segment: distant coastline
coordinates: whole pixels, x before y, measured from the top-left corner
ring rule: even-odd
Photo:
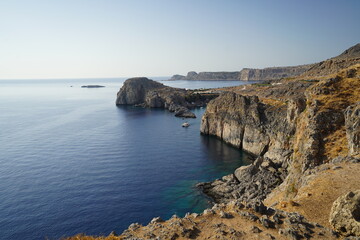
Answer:
[[[272,67],[260,69],[250,68],[244,68],[240,71],[228,72],[223,71],[219,72],[198,72],[192,71],[188,72],[186,76],[177,74],[173,75],[169,80],[186,80],[209,81],[250,81],[273,80],[279,80],[285,78],[297,76],[302,74],[312,68],[314,64],[309,64],[305,65],[292,66],[280,67]]]

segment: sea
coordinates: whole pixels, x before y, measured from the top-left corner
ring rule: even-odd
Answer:
[[[169,218],[175,214],[181,217],[188,212],[200,212],[210,206],[210,200],[195,187],[197,183],[216,179],[231,173],[237,168],[250,162],[250,157],[245,153],[222,142],[216,138],[201,135],[199,130],[202,115],[206,108],[193,109],[198,118],[186,120],[174,117],[173,113],[160,109],[148,109],[126,106],[119,107],[115,105],[116,95],[125,79],[121,78],[112,79],[62,79],[36,80],[0,80],[0,239],[57,239],[81,233],[98,236],[107,235],[113,231],[120,233],[132,223],[136,222],[145,225],[154,217]],[[166,78],[154,78],[169,86],[192,89],[242,85],[250,82],[230,81],[164,81]],[[81,85],[98,84],[105,88],[81,88]],[[187,128],[180,127],[185,120],[191,125]]]

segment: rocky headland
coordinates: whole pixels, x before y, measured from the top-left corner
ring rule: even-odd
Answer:
[[[169,87],[155,81],[142,77],[138,78],[131,78],[125,81],[121,89],[117,94],[116,105],[129,105],[153,108],[163,108],[175,113],[175,116],[187,118],[196,118],[195,114],[190,111],[191,108],[204,107],[212,99],[218,96],[218,94],[203,92],[199,90],[189,90]]]
[[[215,136],[233,146],[254,155],[254,163],[240,167],[231,174],[211,182],[201,183],[197,185],[202,191],[213,199],[214,206],[200,214],[187,214],[183,219],[175,216],[166,221],[156,217],[147,225],[133,224],[120,235],[113,233],[106,237],[91,237],[79,235],[69,239],[297,239],[360,239],[360,233],[360,106],[360,64],[355,60],[360,48],[358,44],[343,53],[346,64],[356,63],[343,68],[344,61],[333,69],[331,64],[326,64],[313,76],[315,67],[298,76],[281,80],[242,86],[219,89],[224,93],[209,102],[201,123],[201,134]]]
[[[274,80],[278,80],[283,78],[297,76],[305,72],[310,69],[314,65],[310,64],[310,65],[291,66],[285,67],[272,67],[261,69],[248,68],[244,68],[240,71],[228,72],[201,72],[197,73],[193,71],[189,72],[186,76],[177,74],[172,76],[169,80],[207,80],[207,81],[211,80],[215,80],[219,81],[224,80],[231,81],[229,80],[246,81]]]

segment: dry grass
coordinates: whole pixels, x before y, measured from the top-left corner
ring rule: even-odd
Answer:
[[[332,111],[343,112],[347,107],[356,103],[360,101],[360,79],[356,77],[348,77],[349,71],[356,71],[355,75],[360,76],[360,64],[356,65],[342,71],[336,75],[331,75],[331,77],[337,78],[341,79],[339,81],[329,86],[327,86],[326,80],[321,81],[313,86],[312,88],[319,88],[323,89],[325,88],[329,91],[328,94],[315,95],[314,93],[312,96],[312,101],[316,100],[320,102],[319,107],[319,112],[323,111],[325,112]],[[347,143],[345,127],[342,126],[338,129],[334,128],[334,131],[330,132],[326,137],[326,142],[324,146],[324,155],[327,159],[331,159],[335,157],[340,155],[342,156],[348,154],[348,143]]]
[[[348,144],[346,136],[346,131],[344,126],[332,133],[326,137],[326,142],[324,146],[325,149],[324,154],[325,155],[327,159],[332,159],[338,156],[345,156],[347,155],[349,150],[348,148]]]
[[[264,103],[265,104],[270,105],[276,107],[281,107],[286,106],[286,102],[280,100],[267,98],[260,98],[260,101]]]
[[[345,194],[350,191],[358,190],[360,185],[360,179],[358,175],[360,168],[360,164],[354,164],[344,163],[340,165],[341,169],[331,170],[332,164],[329,169],[316,174],[306,185],[299,188],[298,191],[298,195],[293,200],[296,204],[295,205],[288,202],[282,202],[277,205],[277,208],[292,212],[298,212],[311,221],[320,223],[322,225],[330,227],[329,222],[329,215],[333,202],[340,196]],[[278,199],[274,198],[266,201],[268,205],[280,200]]]

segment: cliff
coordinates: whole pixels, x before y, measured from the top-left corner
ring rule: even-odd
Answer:
[[[202,189],[217,202],[228,202],[234,200],[239,200],[252,203],[264,200],[267,205],[275,206],[280,209],[294,210],[293,204],[288,204],[296,201],[296,211],[302,212],[309,219],[329,225],[328,220],[332,203],[340,196],[348,191],[353,191],[357,189],[360,183],[360,178],[356,177],[346,176],[346,181],[342,179],[347,170],[334,173],[333,169],[359,169],[360,155],[360,123],[359,119],[360,107],[360,63],[324,78],[309,80],[284,81],[274,84],[254,85],[246,89],[240,88],[232,88],[233,93],[224,94],[213,100],[208,105],[207,110],[202,119],[201,133],[216,136],[224,141],[257,156],[256,161],[251,165],[238,168],[234,174],[212,182],[199,184]],[[302,87],[297,88],[295,92],[293,86],[295,82],[307,84]],[[307,209],[313,209],[317,205],[316,215]],[[339,182],[329,182],[330,176]],[[288,94],[278,94],[286,89]],[[340,182],[347,182],[347,186],[342,186]],[[318,194],[315,189],[322,192]]]
[[[209,100],[219,95],[213,94],[199,93],[198,91],[188,90],[177,88],[168,87],[158,82],[145,78],[130,78],[125,81],[121,89],[117,94],[116,105],[132,105],[153,108],[163,108],[175,113],[175,116],[180,117],[193,118],[197,117],[188,109],[191,108],[200,107],[205,106]]]
[[[300,75],[304,73],[310,69],[310,68],[314,65],[311,64],[307,65],[294,66],[284,67],[273,67],[261,69],[257,69],[245,68],[240,71],[238,79],[241,80],[245,81],[266,80],[276,80],[284,78],[292,77]]]
[[[107,237],[91,237],[79,235],[69,239],[260,239],[345,239],[357,239],[360,235],[360,194],[358,190],[360,185],[359,173],[360,169],[360,63],[333,73],[309,78],[305,75],[291,79],[284,79],[279,81],[220,89],[226,92],[209,102],[201,123],[201,134],[213,135],[238,148],[253,154],[255,159],[252,164],[238,168],[231,174],[207,183],[201,183],[197,185],[206,194],[212,198],[216,204],[200,214],[187,214],[183,219],[175,216],[166,221],[156,217],[147,225],[133,224],[120,235],[112,234]],[[341,54],[344,59],[354,59],[358,51],[357,45]],[[163,89],[162,85],[156,91]]]
[[[302,74],[308,70],[312,65],[300,65],[302,66],[279,67],[273,67],[261,69],[244,68],[240,71],[230,72],[203,72],[197,73],[193,71],[189,72],[186,76],[180,75],[173,75],[170,80],[230,80],[247,81],[270,80],[277,80],[283,78],[296,76]]]
[[[173,75],[170,80],[239,80],[238,78],[239,72],[201,72],[197,73],[193,71],[190,71],[186,76],[180,75]]]

